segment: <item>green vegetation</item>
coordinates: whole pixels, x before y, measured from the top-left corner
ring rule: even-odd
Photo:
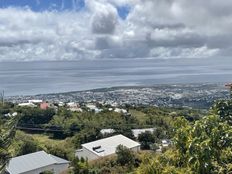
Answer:
[[[232,107],[232,101],[218,101],[211,110],[211,114],[193,123],[191,123],[182,117],[176,118],[174,122],[174,135],[173,140],[174,144],[172,148],[162,154],[150,157],[144,158],[138,170],[138,174],[160,173],[165,174],[172,173],[176,173],[180,174],[184,173],[203,174],[217,174],[232,173],[232,129],[230,123],[232,118],[227,109]]]
[[[122,145],[119,145],[116,149],[116,153],[117,157],[116,160],[117,164],[122,165],[120,166],[124,166],[126,165],[130,166],[135,164],[135,155],[131,152],[133,151],[131,151]]]
[[[127,106],[126,108],[130,114],[123,114],[110,111],[103,107],[103,111],[99,113],[88,111],[84,108],[82,113],[69,111],[66,107],[59,107],[57,111],[53,109],[45,110],[41,110],[37,108],[20,108],[11,104],[6,104],[0,107],[0,121],[1,129],[0,156],[1,164],[5,165],[5,161],[11,156],[16,156],[42,150],[60,157],[70,160],[72,167],[69,173],[80,174],[88,174],[129,173],[148,174],[152,173],[163,174],[180,174],[184,173],[193,174],[222,174],[232,172],[232,101],[217,101],[208,112],[200,110],[181,108],[136,107]],[[137,128],[156,128],[153,133],[147,132],[140,134],[137,140],[141,143],[142,152],[136,154],[122,146],[119,146],[115,155],[99,160],[88,162],[84,159],[79,159],[74,157],[75,150],[80,147],[82,143],[93,141],[114,134],[122,134],[130,138],[135,139],[130,129]],[[20,115],[18,126],[30,128],[41,128],[38,130],[17,131],[15,136],[14,126],[17,121],[16,117],[6,117],[5,114],[16,112]],[[163,148],[159,154],[156,150],[160,144],[162,139],[170,139],[172,143],[171,147]],[[99,130],[109,128],[116,130],[113,134],[102,135]]]
[[[157,140],[157,136],[154,135],[156,134],[147,131],[146,132],[139,134],[138,139],[138,140],[141,144],[141,149],[147,149],[147,150],[151,149],[151,147],[154,143],[158,143]],[[155,131],[157,131],[156,129]]]
[[[8,103],[2,104],[4,103],[0,103],[0,118],[1,116],[0,125],[0,172],[1,174],[4,170],[11,156],[9,146],[10,146],[15,134],[15,125],[17,124],[18,118],[19,117],[9,117],[5,118],[4,115],[12,111],[12,109],[11,111],[12,105]]]

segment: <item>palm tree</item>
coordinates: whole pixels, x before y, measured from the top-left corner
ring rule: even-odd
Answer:
[[[0,174],[4,172],[5,168],[8,163],[10,158],[9,147],[15,134],[15,129],[17,122],[18,118],[16,117],[12,118],[11,118],[6,121],[2,123],[0,123]]]

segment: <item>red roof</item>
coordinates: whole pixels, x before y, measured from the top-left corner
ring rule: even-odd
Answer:
[[[45,110],[49,108],[49,104],[44,102],[40,104],[40,109],[41,109]]]

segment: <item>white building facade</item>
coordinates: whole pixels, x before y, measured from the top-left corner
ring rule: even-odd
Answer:
[[[77,150],[75,155],[79,158],[81,158],[81,157],[88,160],[89,161],[95,160],[100,158],[115,154],[116,150],[116,148],[120,145],[122,145],[133,151],[138,152],[140,149],[140,144],[122,135],[117,135],[110,137],[99,140],[92,142],[84,144],[82,144],[82,149]]]

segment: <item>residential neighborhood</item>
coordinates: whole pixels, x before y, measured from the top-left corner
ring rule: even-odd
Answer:
[[[124,87],[106,88],[86,91],[82,91],[63,93],[51,94],[47,94],[32,96],[10,96],[6,98],[6,100],[15,103],[22,103],[19,105],[27,105],[32,106],[41,100],[59,104],[76,102],[79,103],[87,103],[90,110],[95,110],[96,112],[100,112],[90,103],[100,103],[105,105],[109,105],[115,107],[124,105],[128,104],[137,106],[141,105],[148,106],[180,107],[187,107],[194,108],[198,107],[203,108],[208,108],[212,104],[214,100],[221,98],[227,98],[229,97],[227,89],[224,88],[224,85],[220,84],[209,84],[193,84],[163,85],[159,85],[139,87]],[[124,112],[124,110],[116,110],[116,112]]]

